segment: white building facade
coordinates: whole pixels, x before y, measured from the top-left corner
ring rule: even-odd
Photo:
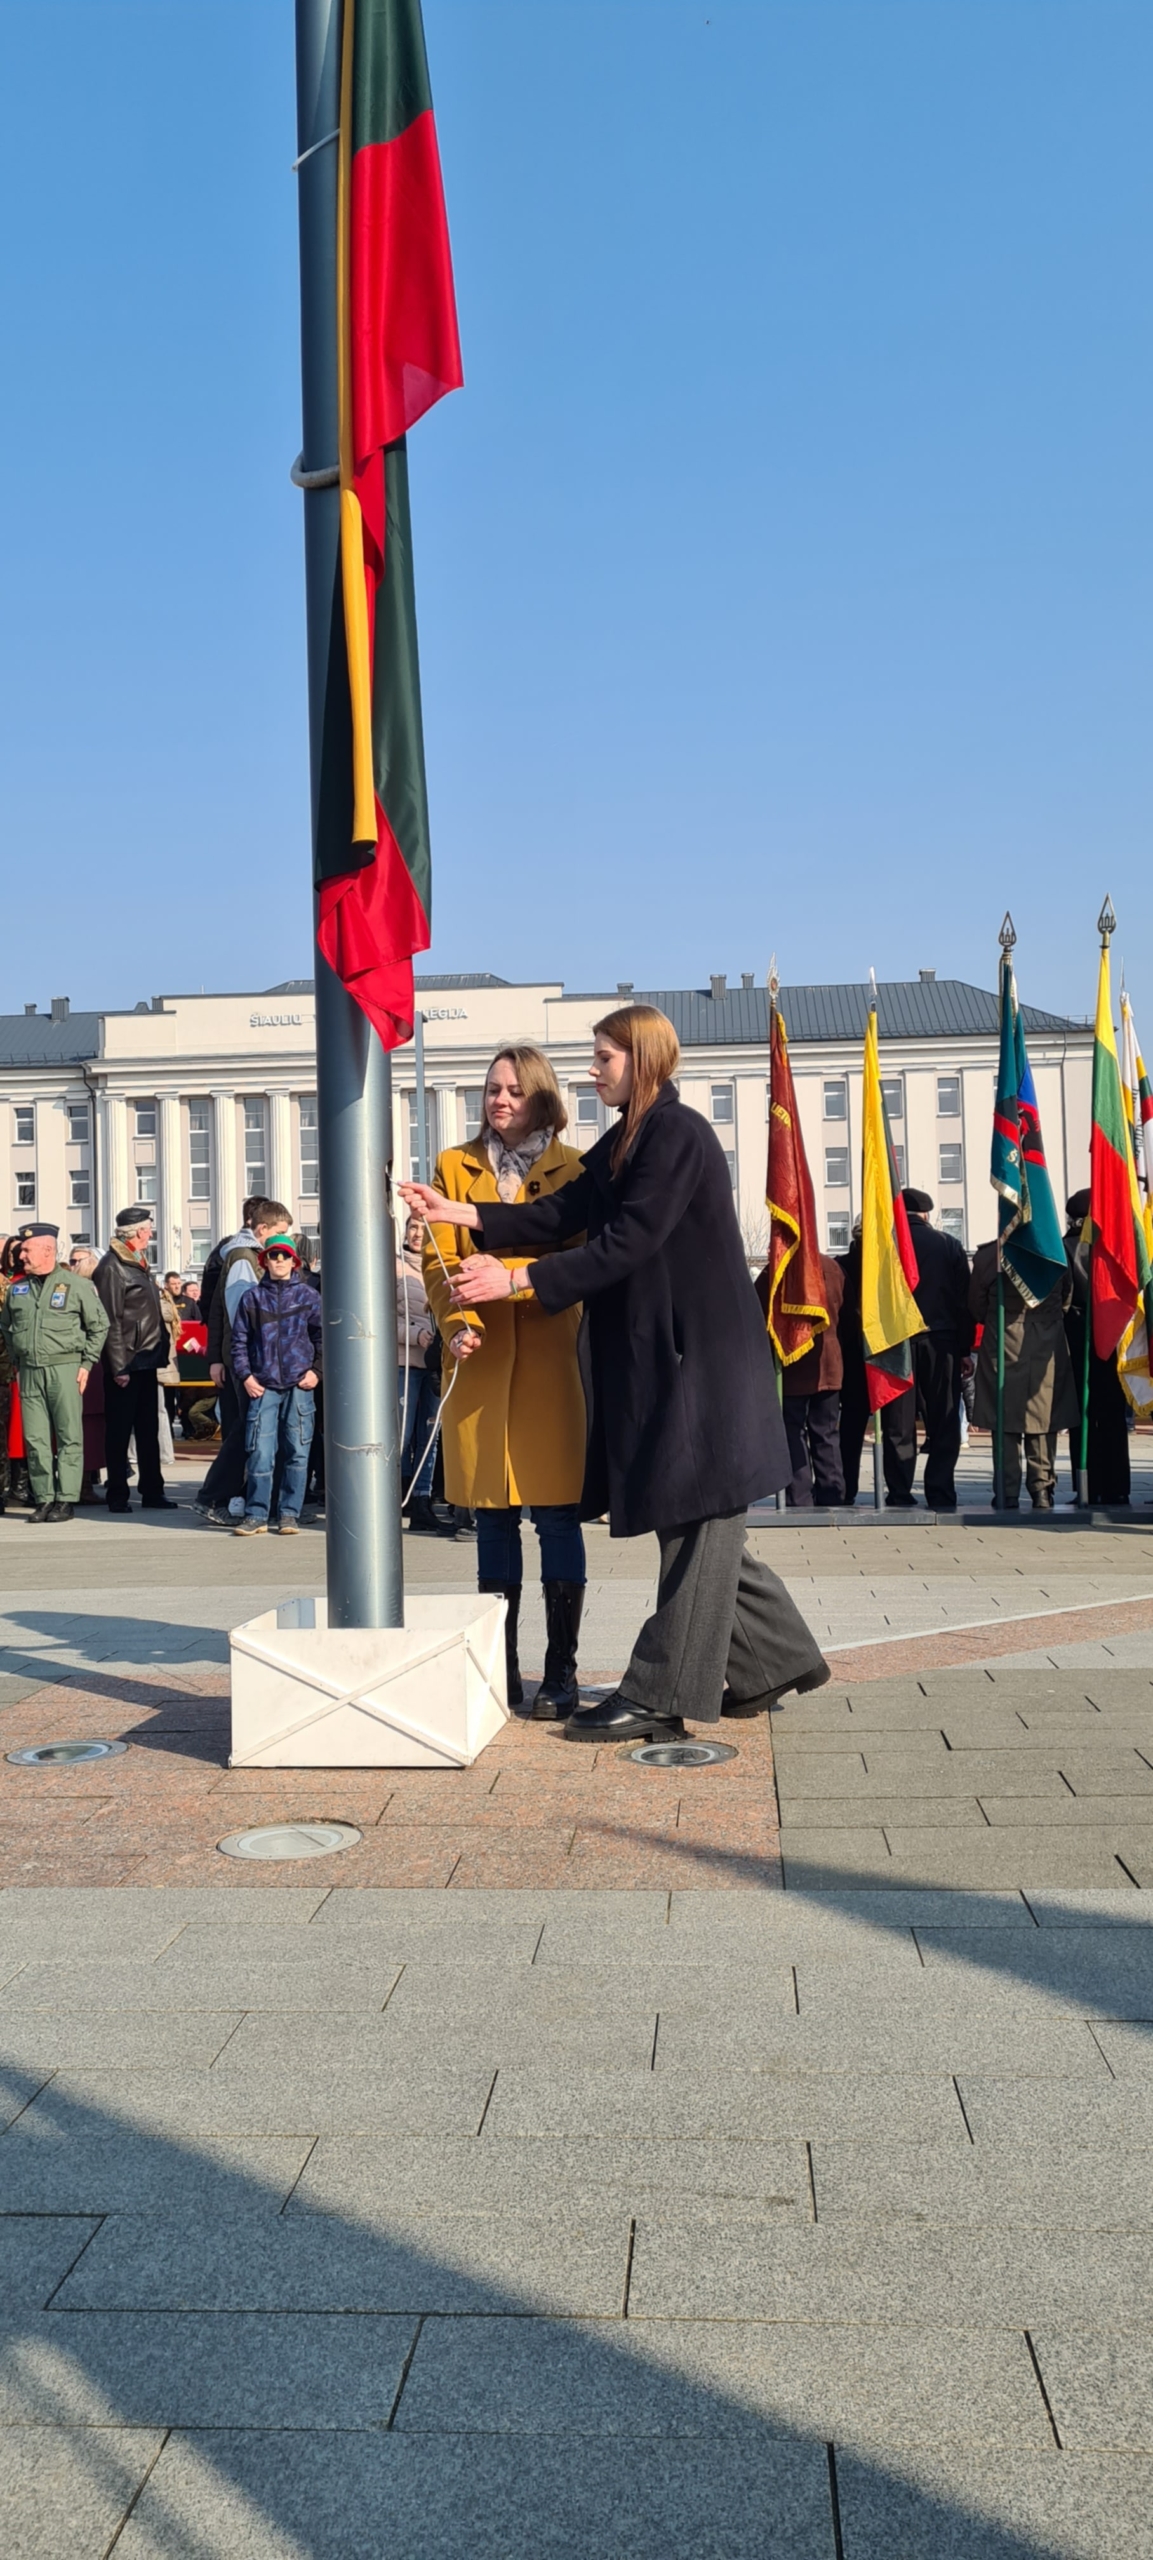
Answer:
[[[195,1270],[219,1237],[237,1229],[243,1197],[260,1192],[286,1203],[299,1229],[317,1234],[319,1170],[315,1077],[315,1009],[311,981],[296,981],[257,995],[159,996],[133,1012],[73,1013],[66,1000],[0,1020],[0,1233],[35,1215],[58,1223],[63,1243],[105,1244],[117,1211],[138,1198],[153,1206],[161,1267]],[[997,1007],[992,993],[922,972],[918,981],[882,984],[878,992],[881,1061],[892,1133],[905,1179],[933,1196],[937,1219],[972,1250],[996,1225],[988,1169],[997,1059]],[[593,1023],[634,990],[570,995],[559,981],[518,986],[480,974],[416,981],[424,1027],[427,1162],[477,1129],[485,1069],[503,1041],[534,1040],[550,1055],[568,1105],[572,1143],[592,1144],[604,1119],[587,1074]],[[635,992],[671,1015],[682,1043],[681,1098],[712,1124],[727,1155],[750,1262],[764,1259],[769,1058],[767,993],[748,977],[737,989],[714,977],[709,990]],[[862,1047],[868,989],[852,985],[781,990],[800,1115],[825,1248],[842,1251],[860,1208]],[[1088,1181],[1092,1028],[1026,1008],[1024,1020],[1057,1202]],[[413,1046],[393,1053],[395,1165],[416,1171],[418,1120]]]

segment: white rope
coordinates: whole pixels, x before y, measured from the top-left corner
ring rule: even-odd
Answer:
[[[341,133],[339,126],[320,138],[298,155],[291,165],[291,172],[296,173],[317,152],[339,139]]]
[[[454,1284],[427,1214],[423,1208],[413,1213],[393,1191],[390,1195],[391,1213],[397,1236],[397,1258],[403,1269],[404,1231],[411,1215],[416,1214],[421,1217],[450,1291]],[[443,1413],[456,1384],[461,1364],[455,1357],[449,1383],[440,1397],[430,1433],[414,1469],[410,1483],[402,1492],[402,1505],[408,1502],[440,1430]],[[408,1291],[404,1288],[405,1349],[404,1354],[404,1375],[405,1381],[400,1434],[400,1448],[402,1460],[407,1433],[408,1387],[410,1364],[410,1337]]]

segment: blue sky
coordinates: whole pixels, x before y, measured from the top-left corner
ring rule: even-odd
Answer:
[[[593,986],[690,984],[780,960],[785,979],[912,975],[921,964],[992,985],[998,922],[1012,904],[1025,999],[1082,1014],[1093,1005],[1095,914],[1110,887],[1140,1024],[1153,1022],[1150,246],[1153,11],[1133,0],[425,0],[468,380],[413,436],[413,487],[435,879],[434,964]],[[287,470],[299,443],[291,0],[1,0],[4,397],[0,418],[0,811],[5,863],[0,1009],[66,991],[75,1003],[131,1003],[160,989],[263,985],[310,968],[300,518]]]

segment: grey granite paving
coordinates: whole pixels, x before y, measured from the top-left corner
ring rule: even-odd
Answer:
[[[396,2423],[403,2432],[435,2433],[450,2406],[458,2424],[484,2433],[538,2437],[570,2432],[593,2438],[699,2435],[758,2436],[763,2431],[860,2441],[1047,2445],[1052,2437],[1024,2339],[959,2329],[846,2328],[820,2322],[649,2320],[633,2315],[620,2329],[623,2356],[606,2357],[602,2331],[583,2325],[499,2319],[427,2324],[421,2335]]]
[[[6,2560],[103,2560],[132,2501],[143,2484],[165,2440],[164,2429],[136,2430],[106,2424],[97,2428],[35,2425],[5,2428],[0,2445],[0,2523]]]
[[[617,2560],[668,2560],[675,2552],[700,2560],[837,2560],[826,2446],[771,2437],[756,2445],[719,2440],[715,2457],[705,2460],[696,2437],[682,2444],[605,2441],[593,2461],[581,2434],[539,2439],[527,2464],[523,2440],[456,2433],[450,2426],[433,2439],[392,2431],[371,2436],[249,2432],[170,2438],[116,2546],[116,2560],[173,2560],[173,2553],[241,2560],[360,2560],[378,2553],[419,2560],[589,2560],[593,2553]]]
[[[833,1684],[776,1718],[786,1891],[363,1891],[323,1884],[0,1892],[0,2553],[13,2560],[526,2560],[1153,2560],[1153,1891],[1153,1664],[1108,1662],[1108,1610],[1083,1667],[989,1665]],[[815,1618],[842,1642],[1138,1593],[1153,1538],[1076,1533],[1076,1545],[961,1526],[758,1534]],[[277,1588],[272,1566],[180,1523],[173,1532],[83,1525],[70,1588],[51,1589],[47,1554],[7,1596],[10,1692],[95,1661],[188,1665],[222,1659],[225,1626]],[[621,1640],[651,1567],[645,1544],[616,1556],[595,1530],[595,1644]],[[476,1568],[471,1549],[441,1570],[459,1588]],[[419,1554],[416,1579],[435,1588],[437,1558]]]

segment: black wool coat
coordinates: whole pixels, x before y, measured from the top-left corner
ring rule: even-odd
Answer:
[[[483,1206],[482,1249],[498,1254],[552,1247],[585,1230],[587,1243],[530,1265],[530,1280],[541,1306],[550,1314],[585,1301],[579,1354],[590,1416],[582,1515],[593,1519],[608,1510],[613,1536],[632,1536],[733,1513],[790,1482],[792,1470],[777,1396],[771,1352],[739,1230],[728,1169],[717,1138],[702,1117],[681,1104],[669,1083],[645,1115],[617,1179],[609,1163],[616,1132],[608,1132],[585,1157],[582,1174],[548,1199],[514,1206]]]

